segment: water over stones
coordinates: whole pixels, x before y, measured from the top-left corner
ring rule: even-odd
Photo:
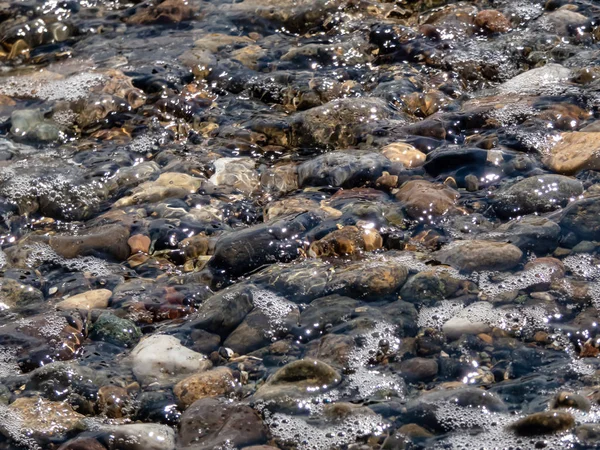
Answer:
[[[0,9],[0,59],[4,62],[0,96],[0,349],[0,426],[3,447],[125,450],[241,448],[486,448],[491,441],[501,448],[596,446],[599,434],[594,426],[597,395],[598,247],[594,204],[600,185],[595,169],[599,72],[596,67],[600,12],[593,2],[447,1],[376,2],[245,0],[222,5],[216,0],[158,0],[139,2],[42,2],[44,7],[13,2]],[[10,406],[28,398],[67,406],[84,417],[78,425],[49,437],[23,428]],[[510,424],[539,412],[571,414],[580,426],[540,435],[520,436]]]

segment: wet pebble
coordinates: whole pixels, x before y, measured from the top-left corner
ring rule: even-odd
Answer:
[[[235,389],[235,382],[233,378],[231,370],[225,367],[219,367],[204,372],[192,375],[184,379],[174,386],[174,392],[181,406],[186,409],[197,400],[207,397],[225,396],[230,393]]]
[[[509,428],[513,430],[517,434],[523,436],[530,436],[550,434],[567,430],[571,428],[575,425],[575,420],[572,415],[566,412],[554,411],[549,411],[532,414],[511,424]]]
[[[103,313],[96,321],[91,329],[89,337],[93,340],[107,342],[121,347],[132,348],[137,344],[140,339],[142,334],[139,328],[132,322],[126,319],[123,319],[109,313]]]

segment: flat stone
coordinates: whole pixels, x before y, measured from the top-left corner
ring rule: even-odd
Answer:
[[[68,403],[49,401],[39,397],[22,397],[17,399],[9,405],[9,409],[21,420],[21,425],[23,430],[28,430],[34,435],[46,438],[63,435],[78,428],[83,428],[82,420],[84,416],[74,411]]]
[[[381,149],[381,153],[391,161],[394,162],[400,162],[407,168],[414,168],[422,166],[426,162],[427,155],[409,144],[401,142],[389,144]]]
[[[95,290],[89,291],[69,297],[57,303],[55,307],[59,310],[81,309],[85,310],[96,309],[103,309],[108,307],[110,297],[112,296],[112,292],[107,289],[97,289]]]
[[[543,161],[546,166],[555,172],[563,174],[574,174],[582,170],[600,170],[600,132],[567,132],[560,135],[560,140],[551,150],[549,154]]]
[[[462,271],[469,272],[487,270],[506,270],[511,269],[520,263],[523,255],[522,251],[514,245],[507,243],[479,240],[470,240],[466,241],[456,241],[434,254],[435,258],[441,262]]]

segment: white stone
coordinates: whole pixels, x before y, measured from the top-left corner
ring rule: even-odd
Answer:
[[[133,372],[137,379],[143,384],[175,382],[187,375],[209,369],[213,365],[203,354],[196,352],[182,345],[178,339],[172,336],[164,335],[153,335],[141,341],[131,352],[130,357]]]
[[[461,317],[453,317],[443,325],[442,330],[449,339],[458,339],[462,334],[475,335],[482,333],[487,333],[492,330],[489,325],[483,322],[477,321],[472,321],[467,318]]]

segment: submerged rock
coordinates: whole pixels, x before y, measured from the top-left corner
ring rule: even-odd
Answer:
[[[98,256],[107,255],[119,261],[123,261],[127,259],[129,255],[129,247],[127,243],[129,236],[129,232],[126,227],[118,225],[109,225],[88,230],[77,236],[58,235],[52,236],[48,239],[48,243],[53,250],[58,254],[66,258],[75,258],[81,256]]]
[[[217,274],[222,272],[233,277],[245,274],[264,265],[280,261],[284,262],[293,260],[299,256],[299,251],[303,244],[302,238],[305,233],[320,223],[321,219],[312,212],[309,212],[290,216],[267,223],[254,226],[243,230],[226,233],[216,243],[213,257],[208,264]]]
[[[351,256],[365,252],[373,251],[381,248],[383,244],[383,239],[377,230],[369,228],[361,228],[354,226],[346,226],[346,227],[333,231],[321,239],[312,243],[309,249],[309,255],[317,257],[333,257],[338,256],[342,257]]]
[[[487,270],[505,270],[513,268],[520,263],[523,255],[522,251],[514,245],[506,243],[478,240],[473,240],[469,241],[457,241],[447,246],[441,250],[435,253],[435,257],[440,261],[462,271],[469,272]]]
[[[402,185],[396,194],[396,198],[403,203],[409,216],[414,219],[426,222],[447,214],[454,210],[459,194],[453,189],[443,184],[434,184],[424,180],[409,181]]]
[[[305,146],[314,145],[321,147],[329,145],[335,148],[346,148],[359,142],[364,139],[369,130],[373,130],[377,124],[393,117],[393,112],[382,98],[346,98],[345,99],[335,100],[296,115],[292,122],[292,143]],[[376,155],[380,158],[385,158],[380,155]]]
[[[557,175],[542,175],[528,178],[499,191],[495,197],[494,210],[503,217],[513,217],[536,213],[545,213],[567,205],[569,201],[574,200],[583,193],[583,184],[579,181],[568,177]]]
[[[333,368],[327,364],[317,360],[311,359],[304,359],[289,363],[280,369],[265,382],[254,395],[255,401],[262,401],[272,405],[276,408],[290,406],[296,402],[305,399],[307,395],[321,393],[331,389],[337,385],[342,381],[342,376]]]
[[[565,234],[569,232],[575,233],[578,240],[600,240],[600,196],[593,196],[575,201],[565,208],[560,218],[559,224]]]
[[[550,406],[552,409],[567,408],[573,408],[578,409],[584,411],[590,411],[591,407],[591,403],[587,398],[582,395],[569,392],[563,391],[556,394],[552,400]]]
[[[181,418],[178,435],[178,448],[190,449],[212,448],[229,445],[239,448],[266,442],[268,434],[267,429],[256,411],[248,406],[241,404],[236,404],[212,398],[203,398],[192,404],[184,413]]]
[[[427,155],[409,144],[401,142],[393,143],[386,146],[380,152],[391,161],[400,163],[407,168],[414,168],[422,166],[425,162]]]
[[[299,165],[297,169],[299,186],[332,186],[348,188],[365,185],[372,184],[381,176],[383,172],[390,169],[391,163],[384,155],[359,151],[347,152],[338,151],[326,153]]]
[[[488,238],[508,242],[518,247],[523,251],[533,251],[537,254],[541,255],[545,255],[555,250],[558,245],[561,228],[557,223],[545,217],[533,216],[526,216],[519,219],[516,219],[501,225],[488,235],[481,236]]]
[[[123,319],[109,313],[103,313],[96,321],[93,326],[89,335],[90,339],[100,341],[106,342],[123,347],[134,347],[140,339],[142,334],[138,327],[132,322],[126,319]]]
[[[75,430],[83,428],[83,422],[84,416],[74,411],[68,403],[64,402],[56,402],[48,401],[40,397],[22,397],[17,399],[9,405],[9,411],[16,416],[21,430],[19,431],[33,436],[38,439],[48,439],[63,436]],[[5,429],[3,431],[6,436],[10,437],[15,430]],[[5,424],[10,426],[10,421]],[[4,427],[0,424],[0,429]]]
[[[171,427],[164,425],[150,423],[146,424],[139,423],[108,426],[101,426],[101,430],[107,435],[105,439],[109,450],[175,450],[175,433]]]

